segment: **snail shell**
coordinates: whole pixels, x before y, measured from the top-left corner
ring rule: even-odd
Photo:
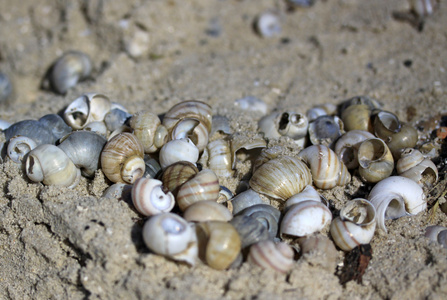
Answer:
[[[230,141],[232,157],[232,169],[235,169],[237,160],[236,158],[236,154],[239,150],[243,148],[246,150],[251,150],[257,148],[262,148],[266,147],[266,142],[264,138],[257,136],[251,137],[238,133],[234,134],[233,134]]]
[[[179,161],[186,161],[190,162],[194,164],[196,163],[199,157],[199,150],[189,138],[185,138],[187,139],[182,139],[172,140],[166,143],[161,149],[159,155],[159,159],[162,169],[164,169],[168,166]]]
[[[241,245],[242,249],[243,249],[257,242],[270,239],[270,236],[268,230],[264,225],[255,218],[251,216],[247,215],[236,215],[230,222],[234,227],[237,231],[240,237],[241,241]]]
[[[258,127],[260,132],[264,132],[264,136],[267,138],[272,138],[276,139],[282,136],[287,136],[295,140],[299,140],[303,138],[307,135],[308,126],[309,126],[307,117],[305,115],[291,111],[287,111],[283,112],[275,112],[262,118],[258,123]]]
[[[208,143],[209,134],[208,130],[204,124],[195,119],[190,118],[186,118],[179,121],[175,126],[172,131],[171,135],[171,139],[175,140],[176,139],[188,138],[194,143],[201,153],[203,152]]]
[[[224,206],[214,201],[208,200],[196,202],[189,206],[184,212],[183,217],[188,221],[198,222],[215,221],[222,221],[226,222],[231,220],[233,216],[231,212]]]
[[[183,184],[194,177],[199,171],[197,167],[193,164],[189,162],[184,161],[180,161],[173,164],[169,166],[163,171],[162,180],[164,186],[176,196],[179,188]]]
[[[102,196],[103,197],[108,198],[112,198],[130,203],[132,200],[132,185],[121,183],[115,183],[107,188],[104,192]]]
[[[52,67],[49,79],[52,86],[55,91],[60,94],[64,94],[71,88],[75,86],[78,82],[83,80],[87,78],[90,74],[92,70],[92,63],[88,55],[84,53],[77,51],[71,51],[64,53],[64,55],[57,60]]]
[[[310,140],[313,145],[323,145],[331,147],[334,142],[342,135],[343,131],[343,123],[341,119],[336,116],[331,116],[325,115],[319,117],[315,120],[309,124],[308,132]]]
[[[108,179],[113,182],[134,183],[136,179],[142,177],[145,171],[144,152],[143,147],[137,138],[133,134],[127,133],[122,133],[115,136],[106,143],[101,154],[101,164],[102,170]]]
[[[284,274],[291,270],[293,266],[294,262],[294,252],[292,248],[287,244],[283,242],[276,243],[270,240],[265,240],[252,245],[248,254],[247,261],[252,264],[256,265],[264,269],[272,269],[276,271]]]
[[[255,21],[255,27],[256,31],[260,36],[268,38],[271,37],[279,35],[281,32],[281,24],[278,15],[272,12],[265,12],[258,16],[256,20]]]
[[[169,133],[179,121],[186,118],[196,119],[197,120],[204,125],[209,134],[212,126],[212,108],[207,104],[203,102],[194,100],[187,101],[181,102],[172,107],[164,116],[162,124],[168,129]]]
[[[391,176],[377,183],[373,188],[368,196],[368,200],[373,204],[376,209],[377,215],[377,224],[380,229],[387,233],[384,221],[386,219],[396,219],[406,215],[414,215],[426,209],[425,196],[421,187],[415,182],[410,179],[400,176]]]
[[[142,111],[134,114],[130,120],[130,127],[134,130],[133,134],[139,139],[142,144],[144,148],[144,153],[154,153],[166,143],[168,139],[168,132],[165,126],[161,125],[161,122],[158,116],[148,111]]]
[[[257,204],[244,209],[237,215],[244,215],[249,216],[255,219],[263,225],[267,230],[271,239],[276,238],[278,231],[278,225],[281,214],[279,210],[272,206],[267,204]]]
[[[302,191],[304,187],[312,183],[311,173],[308,167],[299,159],[295,157],[286,156],[282,156],[271,160],[263,164],[257,168],[249,182],[251,188],[255,191],[273,198],[282,200],[284,201],[294,195]]]
[[[89,177],[94,177],[95,171],[99,169],[100,156],[106,142],[106,139],[100,135],[89,131],[75,131],[65,137],[58,147],[63,150],[76,166],[76,167],[81,169],[82,175]]]
[[[257,204],[262,204],[264,203],[258,193],[251,189],[242,192],[232,198],[231,201],[233,208],[233,214],[235,215],[246,208]]]
[[[152,178],[157,178],[161,171],[161,167],[157,160],[153,158],[152,159],[149,155],[145,155],[144,157],[145,167],[145,172],[143,176],[143,177]]]
[[[50,128],[44,124],[38,121],[34,120],[22,120],[24,121],[17,122],[13,124],[4,130],[5,138],[8,142],[12,137],[17,136],[25,136],[30,138],[34,140],[37,145],[48,144],[55,144],[56,140]]]
[[[270,148],[265,148],[261,150],[261,152],[255,161],[253,167],[253,173],[262,165],[268,161],[276,158],[281,156],[282,154],[285,150],[282,146],[277,145]]]
[[[72,188],[76,186],[79,182],[80,176],[80,171],[63,151],[56,146],[48,144],[44,144],[38,146],[29,152],[26,162],[26,173],[29,179],[35,182],[42,182],[46,185],[51,185],[62,186]]]
[[[356,105],[351,105],[344,109],[341,115],[342,120],[344,124],[346,131],[357,130],[372,132],[371,111],[371,107],[366,104],[358,104]]]
[[[107,113],[104,118],[104,123],[105,123],[108,130],[112,132],[113,131],[114,131],[124,124],[129,117],[130,119],[131,115],[125,110],[123,110],[119,108],[113,108]],[[112,107],[113,107],[113,103],[112,102]]]
[[[306,257],[309,254],[315,253],[319,254],[318,259],[315,263],[321,266],[328,271],[332,272],[335,271],[338,259],[338,252],[333,243],[329,238],[321,234],[316,234],[318,235],[313,235],[299,238],[298,243],[300,247],[301,254]]]
[[[214,172],[208,169],[204,169],[198,173],[191,179],[181,185],[178,191],[176,198],[178,204],[181,210],[183,211],[189,206],[196,202],[208,200],[217,201],[219,194],[220,187],[218,178]]]
[[[436,165],[429,159],[424,157],[420,151],[412,148],[408,148],[403,151],[401,156],[396,165],[397,173],[401,176],[409,178],[413,180],[418,183],[422,187],[427,186],[431,187],[438,179],[438,171]]]
[[[376,137],[371,133],[367,131],[361,130],[351,130],[342,135],[337,141],[335,145],[334,151],[345,165],[349,169],[354,169],[358,167],[358,149],[361,143],[367,139]]]
[[[311,200],[312,201],[322,202],[322,197],[316,190],[312,185],[308,185],[299,193],[295,195],[294,195],[287,200],[284,207],[286,209],[290,208],[291,206],[300,202]]]
[[[11,123],[8,122],[4,120],[0,120],[0,130],[4,131],[5,130],[12,125],[11,124]]]
[[[332,150],[326,146],[322,145],[314,145],[304,149],[299,153],[299,157],[303,159],[310,167],[310,169],[315,186],[322,189],[329,189],[338,185],[341,186],[346,184],[351,180],[351,176],[346,167]]]
[[[383,179],[390,176],[393,171],[394,167],[394,160],[392,154],[383,140],[378,138],[371,138],[366,140],[361,143],[358,150],[359,172],[360,176],[363,180],[367,182],[374,183],[378,182]]]
[[[399,132],[392,135],[386,140],[386,142],[395,159],[399,159],[401,154],[405,148],[412,148],[416,146],[418,139],[418,134],[417,130],[409,125],[403,124]]]
[[[411,11],[419,17],[422,18],[432,15],[434,11],[438,8],[440,0],[409,0],[410,8]]]
[[[207,221],[209,222],[199,223],[196,227],[197,236],[199,243],[199,257],[205,261],[210,267],[219,270],[223,270],[227,268],[235,261],[239,254],[241,249],[241,242],[237,231],[231,224],[220,221]]]
[[[233,175],[232,164],[232,160],[231,147],[228,141],[223,139],[219,139],[210,142],[207,146],[208,156],[209,154],[208,163],[208,167],[216,173],[216,175],[224,177],[228,177]]]
[[[191,265],[194,265],[198,254],[197,239],[194,228],[188,224],[188,222],[176,214],[170,213],[163,213],[152,216],[146,223],[143,228],[143,240],[148,248],[157,254],[163,255],[176,260],[185,261]]]
[[[95,121],[87,124],[86,125],[83,129],[85,131],[89,131],[97,134],[105,138],[107,137],[108,133],[107,127],[106,126],[104,122],[100,121]]]
[[[96,121],[103,121],[106,114],[110,111],[111,107],[111,102],[108,97],[104,95],[95,93],[88,93],[81,96],[76,99],[70,104],[66,108],[63,115],[66,122],[69,126],[76,130],[84,128],[88,123]]]
[[[447,238],[446,233],[447,235],[447,228],[443,226],[439,226],[435,225],[433,226],[428,226],[426,229],[425,233],[425,237],[429,238],[432,241],[436,242],[440,244],[445,248],[447,248]]]
[[[280,228],[280,235],[286,235],[302,237],[322,230],[332,221],[332,214],[328,208],[323,203],[310,200],[306,201],[300,202],[290,207],[284,216]]]
[[[149,216],[157,214],[171,211],[175,204],[175,200],[173,194],[165,189],[162,185],[162,182],[156,179],[144,178],[140,178],[135,181],[132,190],[132,200],[134,205],[138,212],[145,216]]]
[[[374,120],[374,131],[377,137],[382,138],[385,142],[391,136],[396,133],[398,133],[401,129],[402,124],[400,122],[397,116],[390,112],[384,111],[380,111],[375,115]]]
[[[318,118],[318,117],[326,115],[333,115],[337,113],[337,106],[333,104],[329,103],[326,104],[318,105],[310,109],[306,112],[306,116],[307,116],[309,122],[311,122]]]
[[[41,117],[38,121],[39,123],[46,127],[50,129],[53,134],[54,140],[55,141],[67,135],[71,132],[72,132],[72,128],[66,124],[62,117],[56,114],[48,114]]]
[[[32,150],[37,147],[37,143],[32,139],[24,136],[17,136],[10,139],[8,145],[7,150],[7,154],[10,159],[16,163],[21,163],[25,156]]]
[[[341,209],[340,216],[334,219],[331,224],[330,232],[335,244],[344,251],[349,251],[362,244],[367,244],[370,242],[374,235],[376,224],[376,211],[372,203],[364,199],[358,198],[350,201]]]

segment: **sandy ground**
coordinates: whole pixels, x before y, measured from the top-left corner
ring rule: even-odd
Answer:
[[[215,113],[230,118],[232,132],[255,132],[260,114],[239,110],[233,102],[245,96],[255,96],[264,101],[270,110],[292,108],[303,113],[317,104],[336,103],[357,95],[366,95],[382,101],[384,109],[394,112],[403,121],[418,127],[421,136],[428,136],[446,111],[447,95],[447,6],[443,5],[425,22],[422,32],[409,23],[396,20],[392,14],[408,12],[408,1],[319,0],[310,8],[288,11],[284,2],[279,0],[103,1],[4,0],[0,2],[0,69],[11,77],[15,91],[10,100],[0,105],[0,118],[12,123],[25,119],[36,119],[48,113],[56,113],[84,92],[99,92],[124,105],[131,113],[146,109],[161,115],[180,100],[197,99],[209,103]],[[192,268],[150,253],[142,242],[141,231],[144,219],[125,202],[101,197],[102,193],[110,184],[99,170],[93,180],[83,179],[75,191],[32,183],[24,176],[20,166],[6,159],[0,166],[0,183],[3,193],[0,197],[0,299],[198,299],[202,298],[253,299],[291,298],[296,299],[380,299],[445,299],[447,295],[447,250],[423,237],[427,225],[447,225],[447,216],[438,209],[430,220],[431,209],[417,215],[387,222],[388,234],[375,236],[371,243],[373,256],[360,284],[352,281],[342,286],[336,274],[319,266],[319,255],[298,259],[290,273],[284,275],[261,270],[246,263],[235,269],[216,271],[203,264]],[[77,85],[62,96],[40,88],[44,74],[54,61],[66,50],[81,50],[93,59],[94,69],[91,78]],[[371,187],[354,176],[350,184],[324,193],[337,209],[354,196],[366,195]],[[252,23],[258,15],[270,10],[279,16],[282,26],[281,35],[263,39],[253,31]],[[231,180],[220,179],[233,191],[244,172],[241,168]],[[132,57],[125,45],[138,46],[142,56]],[[292,145],[289,139],[281,139],[268,144]],[[438,155],[434,158],[441,168],[444,157]],[[339,266],[343,264],[344,253],[339,250]],[[445,190],[441,184],[436,192]]]

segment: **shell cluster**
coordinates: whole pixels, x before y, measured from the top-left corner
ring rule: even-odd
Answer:
[[[427,207],[424,191],[434,185],[438,178],[437,167],[415,147],[418,140],[417,131],[390,112],[382,110],[379,102],[364,96],[348,99],[338,107],[330,104],[315,107],[306,112],[290,109],[275,111],[260,118],[258,135],[246,136],[239,132],[232,132],[225,117],[213,115],[212,107],[204,102],[194,100],[184,101],[173,106],[161,117],[145,110],[131,114],[120,104],[111,102],[107,96],[90,92],[77,98],[64,109],[63,116],[47,115],[38,120],[27,120],[16,123],[3,130],[7,141],[3,146],[9,159],[25,166],[26,175],[32,181],[72,188],[77,185],[81,177],[91,177],[100,169],[113,184],[103,196],[119,199],[131,198],[135,211],[148,218],[143,229],[143,241],[154,253],[193,265],[200,261],[218,270],[236,267],[245,260],[260,267],[287,273],[294,265],[295,252],[288,243],[295,240],[300,246],[301,257],[313,251],[328,252],[326,266],[333,268],[336,257],[334,244],[345,252],[373,240],[376,229],[386,233],[385,220],[421,213]],[[347,185],[356,175],[367,184],[374,185],[367,197],[347,201],[338,213],[318,191]],[[221,184],[226,177],[235,177],[235,168],[240,161],[252,164],[252,169],[245,175],[246,189],[235,195]],[[293,139],[297,155],[287,154],[281,147],[268,145],[273,139]],[[245,149],[243,156],[237,154],[240,149]]]

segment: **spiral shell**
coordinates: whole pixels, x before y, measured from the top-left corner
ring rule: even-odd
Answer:
[[[375,115],[374,120],[374,131],[377,137],[382,138],[385,142],[391,136],[396,133],[400,131],[402,125],[397,116],[390,112],[384,111],[380,111]]]
[[[263,132],[266,138],[278,138],[282,136],[287,136],[295,140],[300,140],[304,138],[307,134],[308,127],[309,125],[307,117],[305,115],[291,111],[286,111],[282,112],[275,112],[262,118],[258,123],[259,132]]]
[[[299,153],[299,157],[303,159],[310,167],[310,168],[315,186],[322,189],[329,189],[338,185],[341,186],[346,184],[351,180],[351,176],[346,167],[332,150],[326,146],[322,145],[314,145],[304,149]]]
[[[358,104],[349,106],[342,112],[341,117],[345,127],[345,131],[358,130],[370,132],[372,131],[371,112],[371,106],[364,104]]]
[[[313,145],[323,145],[331,147],[335,142],[342,134],[344,129],[342,120],[336,116],[331,116],[325,115],[319,117],[309,124],[308,133],[309,131],[309,139]]]
[[[418,133],[416,129],[409,125],[403,124],[399,132],[392,135],[386,140],[386,142],[395,159],[399,159],[401,154],[405,148],[412,148],[416,146],[418,139]]]
[[[186,118],[179,121],[175,126],[172,131],[171,135],[171,139],[177,139],[188,138],[195,144],[201,154],[203,152],[208,143],[209,136],[209,132],[205,125],[198,120],[191,118]]]
[[[68,51],[61,57],[55,62],[51,69],[49,79],[52,86],[55,91],[60,94],[64,94],[71,88],[75,86],[78,82],[83,80],[89,76],[92,70],[92,63],[88,55],[84,53],[77,51]]]
[[[284,216],[281,223],[280,230],[280,235],[286,235],[302,237],[322,230],[332,221],[332,214],[328,208],[323,203],[310,200],[306,201],[300,202],[290,207]]]
[[[254,217],[247,215],[236,215],[230,222],[234,227],[237,231],[240,237],[241,241],[241,245],[242,249],[243,249],[253,244],[264,240],[268,240],[270,237],[268,230],[265,226]]]
[[[246,208],[237,214],[242,215],[249,216],[255,219],[259,222],[266,228],[271,239],[276,238],[278,230],[278,225],[281,214],[279,210],[272,206],[267,204],[258,204]]]
[[[447,248],[447,228],[443,226],[439,226],[436,225],[432,226],[428,226],[426,229],[425,233],[425,237],[429,238],[431,241],[436,242],[440,244],[445,248]]]
[[[232,167],[232,156],[230,143],[227,140],[219,139],[210,142],[207,146],[208,156],[209,154],[208,163],[208,167],[215,172],[217,176],[227,177],[232,176],[233,172]]]
[[[316,190],[312,185],[308,185],[299,193],[295,195],[294,195],[287,200],[284,207],[286,209],[290,208],[291,206],[300,202],[311,200],[312,201],[322,202],[322,197]]]
[[[139,139],[142,144],[144,148],[144,153],[154,153],[166,143],[168,139],[168,132],[165,126],[161,125],[161,122],[158,116],[148,111],[143,111],[137,113],[133,115],[129,122],[131,127],[134,131],[133,134]]]
[[[37,147],[37,143],[32,139],[24,136],[17,136],[10,139],[8,145],[7,150],[7,154],[10,159],[16,163],[21,163],[25,156],[32,150]]]
[[[281,32],[281,24],[278,15],[272,12],[265,12],[258,16],[255,21],[255,27],[256,31],[260,36],[269,38],[270,37],[276,36],[280,34]]]
[[[95,93],[88,93],[79,97],[69,104],[65,110],[63,115],[66,122],[69,126],[76,130],[84,128],[88,123],[96,121],[103,121],[105,116],[110,110],[112,105],[108,97],[104,95]]]
[[[204,125],[209,134],[212,126],[212,111],[211,107],[207,104],[203,102],[194,100],[189,100],[187,101],[181,102],[173,106],[169,110],[164,116],[162,124],[171,132],[175,125],[181,120],[188,118],[197,120]]]
[[[233,208],[233,214],[235,215],[237,214],[244,209],[251,206],[258,204],[263,204],[263,202],[258,193],[251,189],[242,192],[238,194],[231,199],[231,201]]]
[[[401,155],[401,156],[396,165],[397,173],[401,176],[406,177],[413,180],[418,183],[421,187],[426,186],[431,187],[438,179],[438,171],[436,165],[429,159],[424,157],[420,151],[412,148],[406,148]]]
[[[162,169],[164,169],[168,166],[179,161],[186,161],[190,162],[194,164],[196,163],[199,157],[199,150],[189,138],[185,138],[187,139],[182,139],[172,140],[166,143],[161,149],[159,155],[159,159]]]
[[[162,186],[162,182],[156,179],[144,178],[140,178],[135,181],[132,190],[132,200],[134,205],[138,212],[145,216],[149,216],[165,212],[171,211],[175,204],[175,200],[173,195]]]
[[[34,140],[37,145],[48,144],[53,144],[57,141],[53,134],[51,128],[47,127],[46,124],[40,122],[35,120],[25,120],[14,123],[10,126],[4,130],[5,138],[8,142],[12,137],[17,136],[25,136],[30,138]]]
[[[176,198],[176,200],[181,210],[183,211],[189,206],[196,202],[208,200],[216,201],[219,196],[219,192],[220,188],[218,179],[214,172],[208,169],[204,169],[198,173],[191,179],[184,183],[179,189]]]
[[[340,159],[346,166],[349,169],[354,169],[358,167],[358,149],[361,143],[367,139],[376,137],[371,133],[367,131],[361,130],[351,130],[342,135],[337,141],[335,145],[334,151]]]
[[[191,265],[195,265],[198,256],[197,237],[194,228],[188,224],[188,222],[176,214],[168,213],[162,213],[153,216],[146,222],[143,228],[143,240],[148,248],[157,254],[166,256],[175,260],[184,261]]]
[[[199,171],[197,167],[193,164],[189,162],[184,161],[180,161],[173,164],[169,166],[163,171],[162,180],[164,186],[176,196],[179,188],[183,184],[194,177]]]
[[[142,177],[145,171],[144,152],[143,147],[137,138],[133,134],[127,133],[122,133],[115,136],[106,143],[101,154],[101,164],[102,170],[108,179],[113,182],[134,183],[136,179]]]
[[[184,212],[183,217],[188,221],[198,222],[215,221],[222,221],[226,222],[231,220],[233,216],[231,212],[224,206],[214,201],[208,200],[196,202],[189,206]]]
[[[282,200],[284,201],[294,195],[302,191],[304,187],[312,183],[311,173],[307,165],[297,158],[288,156],[281,156],[265,163],[256,170],[249,182],[251,188],[255,191],[273,198]]]
[[[249,263],[256,265],[264,269],[272,269],[278,272],[282,273],[286,273],[292,269],[294,262],[294,253],[292,248],[284,242],[280,242],[276,244],[270,240],[261,241],[251,246],[247,259]]]
[[[427,206],[422,188],[415,182],[407,178],[399,176],[391,176],[381,181],[374,186],[367,198],[374,206],[376,208],[377,216],[376,218],[378,227],[385,233],[387,233],[384,221],[386,219],[396,219],[406,215],[414,215],[424,210]]]
[[[26,162],[26,173],[29,179],[35,182],[39,182],[41,181],[46,185],[51,185],[62,186],[72,188],[76,186],[79,182],[80,176],[80,172],[64,152],[56,146],[48,144],[44,144],[38,146],[29,152]]]
[[[390,151],[384,141],[378,138],[371,138],[362,142],[359,147],[358,152],[359,170],[360,176],[363,180],[367,182],[374,183],[378,182],[383,179],[390,176],[393,171],[394,167],[394,160],[392,155]]]
[[[374,235],[376,224],[376,211],[372,203],[364,199],[358,198],[350,201],[341,209],[340,216],[336,218],[332,221],[330,230],[332,238],[338,247],[345,251],[349,251],[362,244],[367,244],[370,242]]]
[[[239,254],[241,249],[241,242],[238,234],[235,228],[231,224],[220,221],[210,221],[197,224],[197,234],[199,245],[199,257],[205,261],[210,267],[219,270],[223,270],[227,268],[235,261]]]

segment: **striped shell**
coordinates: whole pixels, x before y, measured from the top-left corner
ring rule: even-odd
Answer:
[[[287,273],[293,267],[294,261],[294,253],[291,247],[285,243],[281,242],[276,244],[270,240],[265,240],[252,245],[248,254],[247,261],[252,264],[259,266],[265,269],[272,269],[281,273]]]
[[[195,119],[204,125],[209,134],[212,126],[212,111],[211,107],[207,104],[203,102],[194,100],[190,100],[188,101],[181,102],[171,107],[164,117],[162,124],[171,132],[175,125],[181,120],[188,118]]]
[[[175,195],[176,195],[180,186],[186,182],[194,177],[199,171],[197,167],[193,164],[189,162],[185,161],[180,161],[169,166],[163,171],[162,180],[164,186]]]
[[[146,178],[140,178],[135,181],[132,190],[132,201],[135,207],[142,215],[149,216],[165,212],[171,211],[175,204],[175,200],[173,195],[168,191],[166,191],[162,185],[162,182],[156,179]]]

